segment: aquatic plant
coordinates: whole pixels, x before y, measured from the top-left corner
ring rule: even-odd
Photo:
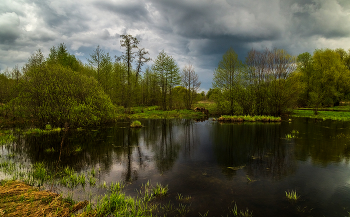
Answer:
[[[79,145],[77,148],[76,146],[75,152],[81,152],[82,150],[82,149]]]
[[[46,124],[45,127],[46,130],[51,130],[52,128],[53,127],[49,124]]]
[[[142,127],[142,126],[141,122],[136,120],[137,121],[133,121],[131,125],[129,126],[133,128],[138,128]]]
[[[89,182],[90,186],[95,186],[96,184],[96,179],[94,177],[90,177]]]
[[[178,193],[177,196],[177,200],[182,200],[183,198],[182,194]]]
[[[301,196],[297,194],[296,191],[293,190],[289,192],[290,191],[287,191],[285,192],[287,199],[295,201],[299,199],[300,197]]]
[[[120,192],[125,186],[126,185],[121,182],[117,182],[115,183],[111,182],[110,186],[110,190],[113,192]]]
[[[233,216],[240,217],[252,217],[253,215],[251,210],[250,212],[248,208],[247,207],[245,211],[242,210],[238,211],[238,208],[236,203],[235,203],[234,207],[231,211],[231,214],[232,212]]]
[[[182,204],[180,203],[178,208],[176,210],[179,214],[180,216],[184,216],[190,211],[187,205]]]
[[[50,153],[55,151],[53,147],[49,148],[48,148],[43,151]]]
[[[291,139],[296,137],[295,136],[291,134],[286,134],[285,138],[287,139]]]
[[[153,188],[153,192],[154,196],[165,196],[167,194],[168,190],[168,185],[166,186],[165,187],[158,183],[157,182],[156,187]]]
[[[199,215],[200,217],[204,217],[208,216],[209,210],[207,212],[203,214],[199,213]]]

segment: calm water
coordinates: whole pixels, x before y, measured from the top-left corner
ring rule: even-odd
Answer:
[[[180,204],[176,199],[178,193],[187,196],[192,196],[190,200],[180,202],[191,207],[187,216],[198,216],[210,210],[208,216],[226,216],[236,203],[239,210],[248,209],[253,211],[253,216],[347,216],[350,209],[350,135],[350,122],[316,121],[311,119],[296,118],[291,122],[267,123],[222,124],[208,120],[200,123],[193,120],[147,120],[141,121],[145,128],[131,130],[126,122],[102,128],[79,131],[70,131],[63,145],[61,160],[61,166],[70,166],[79,172],[87,172],[94,168],[98,169],[99,186],[104,180],[108,183],[123,180],[128,184],[125,189],[126,195],[137,196],[136,190],[149,180],[152,184],[161,183],[169,186],[169,195],[160,202],[165,203],[169,201],[175,204]],[[59,150],[51,153],[43,151],[49,148],[60,149],[62,133],[39,136],[21,136],[18,141],[9,147],[4,146],[0,147],[0,154],[15,153],[15,160],[26,164],[44,161],[49,168],[53,168],[59,156]],[[89,194],[95,196],[92,200],[96,200],[96,195],[102,195],[107,192],[101,188],[87,188],[73,190],[74,199],[89,199]],[[295,190],[302,196],[298,202],[290,203],[284,195],[287,190]],[[296,138],[286,139],[287,134],[295,135]],[[63,191],[67,193],[67,189],[59,188],[58,192]],[[76,151],[80,147],[81,151]]]

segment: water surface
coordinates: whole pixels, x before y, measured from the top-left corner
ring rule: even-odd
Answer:
[[[169,186],[169,194],[159,202],[164,203],[170,201],[175,204],[181,203],[176,199],[179,193],[185,196],[192,196],[189,200],[180,202],[189,205],[191,211],[186,216],[198,216],[209,211],[208,216],[227,216],[236,202],[239,210],[248,209],[256,216],[347,216],[350,209],[350,134],[348,122],[322,121],[295,117],[292,122],[284,121],[280,123],[243,123],[223,124],[210,120],[199,122],[192,120],[147,120],[141,121],[145,127],[138,129],[131,129],[128,122],[122,122],[114,125],[80,131],[70,130],[62,145],[60,165],[73,167],[76,171],[88,173],[93,168],[97,169],[98,184],[122,181],[127,183],[125,191],[128,195],[137,196],[136,190],[149,180],[154,185],[158,183]],[[63,133],[47,135],[22,135],[11,145],[1,147],[0,154],[4,156],[10,153],[15,153],[14,161],[30,164],[44,161],[48,168],[53,170],[58,160]],[[60,187],[55,190],[73,194],[74,199],[87,199],[96,200],[98,195],[107,193],[103,188],[79,188],[72,191]],[[302,197],[296,203],[292,203],[285,198],[285,191],[295,190]],[[53,148],[55,152],[45,152],[49,148]],[[294,137],[287,140],[287,135]]]

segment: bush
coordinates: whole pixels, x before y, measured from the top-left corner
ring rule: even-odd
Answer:
[[[41,65],[29,68],[24,75],[24,79],[22,79],[19,91],[19,96],[12,101],[16,106],[16,114],[19,115],[21,114],[28,118],[32,117],[37,120],[42,124],[50,122],[52,125],[63,126],[66,122],[71,125],[80,126],[101,123],[113,119],[115,110],[114,106],[109,98],[94,78],[87,77],[62,66],[57,64],[50,64],[42,63]]]

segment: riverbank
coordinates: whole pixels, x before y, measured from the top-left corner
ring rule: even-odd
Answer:
[[[293,111],[292,117],[303,117],[317,119],[327,120],[346,121],[350,121],[350,111],[318,111],[318,113],[319,114],[315,115],[313,110],[304,110],[306,109],[299,110],[299,109]]]
[[[116,117],[117,120],[122,119],[133,119],[131,120],[140,119],[172,119],[177,118],[194,119],[203,118],[205,115],[201,112],[197,112],[193,110],[182,109],[180,110],[174,110],[166,111],[160,110],[159,111],[158,106],[153,106],[149,107],[135,107],[131,108],[130,113],[123,113],[119,112]]]
[[[167,111],[159,110],[159,106],[151,106],[149,107],[132,107],[129,111],[125,111],[123,107],[119,107],[114,116],[108,121],[109,123],[116,122],[120,120],[125,120],[148,119],[172,119],[176,118],[185,119],[203,119],[206,115],[201,112],[197,112],[193,110],[182,109],[180,110],[171,110]],[[0,128],[12,128],[18,126],[33,126],[40,127],[41,124],[37,121],[33,119],[27,120],[29,119],[20,119],[6,118],[0,116]],[[86,127],[85,125],[83,126],[70,126],[70,128]],[[104,123],[96,123],[97,126]],[[52,130],[50,129],[45,129],[46,125],[44,127],[45,130]]]

